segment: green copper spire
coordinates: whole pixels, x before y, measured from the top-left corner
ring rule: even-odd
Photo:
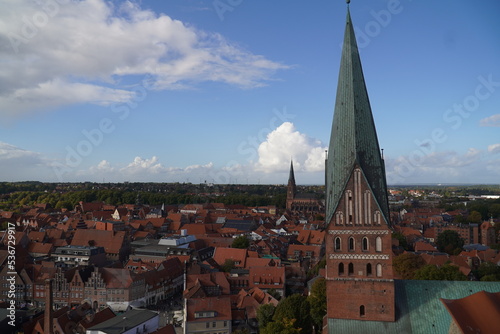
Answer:
[[[333,121],[326,168],[326,221],[329,222],[340,200],[346,185],[355,166],[359,166],[386,221],[389,222],[389,214],[384,164],[380,151],[376,131],[364,78],[350,13],[348,7],[347,12],[346,26],[344,38]]]

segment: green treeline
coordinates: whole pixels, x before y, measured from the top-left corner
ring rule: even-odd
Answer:
[[[237,204],[251,207],[273,205],[281,208],[285,207],[286,191],[286,186],[244,186],[230,185],[214,187],[210,187],[203,185],[181,184],[127,184],[113,185],[113,189],[100,189],[103,185],[89,184],[73,184],[59,185],[33,182],[34,183],[0,183],[0,210],[17,210],[24,206],[31,206],[36,203],[48,203],[54,208],[62,208],[73,209],[78,202],[102,202],[112,205],[132,204],[138,201],[142,204],[154,206],[163,205],[218,203],[223,203],[227,205]]]

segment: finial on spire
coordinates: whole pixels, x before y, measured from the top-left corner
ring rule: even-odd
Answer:
[[[349,6],[350,3],[350,0],[346,0],[346,2]]]

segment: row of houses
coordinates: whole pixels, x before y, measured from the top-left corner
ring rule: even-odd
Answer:
[[[44,307],[46,294],[45,281],[50,278],[53,286],[53,294],[54,308],[58,309],[65,306],[74,307],[85,301],[93,306],[93,310],[101,310],[109,306],[113,311],[124,311],[131,307],[142,307],[155,304],[171,297],[183,290],[184,280],[184,266],[178,258],[172,258],[147,271],[138,271],[127,267],[123,268],[88,266],[78,266],[66,270],[60,267],[56,267],[53,262],[43,262],[39,264],[28,264],[16,276],[16,305],[21,308],[31,306],[38,308]],[[9,301],[8,295],[10,287],[3,283],[0,287],[0,298],[4,301]],[[11,276],[8,266],[3,263],[0,278],[4,283]]]

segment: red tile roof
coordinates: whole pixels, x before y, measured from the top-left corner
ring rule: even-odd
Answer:
[[[461,332],[466,333],[498,334],[500,326],[500,292],[493,293],[481,291],[463,298],[454,300],[446,299],[440,299],[454,320],[455,324],[460,328]]]
[[[71,245],[84,246],[88,246],[90,240],[95,241],[95,246],[101,246],[105,248],[105,252],[109,254],[118,254],[125,240],[125,232],[121,231],[116,232],[110,231],[101,230],[85,229],[77,229],[74,235],[72,240]]]
[[[224,320],[231,321],[231,301],[229,296],[218,296],[220,297],[215,297],[195,298],[187,300],[187,322],[203,322],[219,320]],[[217,312],[215,317],[205,318],[195,318],[195,312],[209,312],[213,311]]]
[[[222,266],[228,258],[235,261],[235,266],[240,268],[244,268],[246,264],[247,253],[247,249],[227,248],[221,247],[217,247],[214,253],[213,258],[218,264]]]
[[[251,287],[258,287],[262,289],[268,289],[272,288],[279,289],[283,289],[285,284],[285,267],[253,267],[249,269],[249,283]]]
[[[438,252],[438,249],[434,246],[428,242],[424,241],[416,241],[414,245],[414,250],[417,252],[423,251],[428,252]]]

